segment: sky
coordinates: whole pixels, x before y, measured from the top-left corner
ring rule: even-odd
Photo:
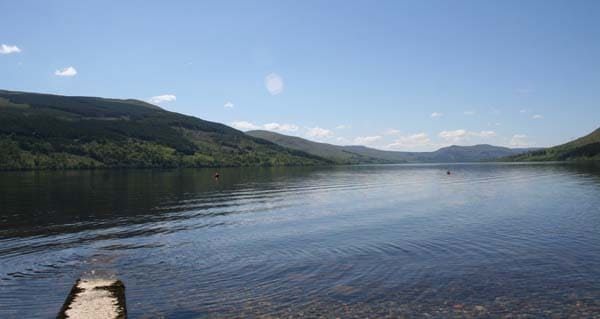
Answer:
[[[509,1],[432,1],[40,1],[0,1],[0,89],[72,95],[139,99],[155,103],[166,109],[233,126],[241,130],[264,129],[340,145],[360,144],[386,150],[427,151],[450,145],[490,144],[513,147],[536,147],[556,145],[589,133],[600,126],[600,1]]]

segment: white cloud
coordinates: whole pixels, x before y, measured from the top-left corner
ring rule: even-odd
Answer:
[[[348,143],[348,139],[347,139],[343,137],[337,137],[336,140],[338,143],[342,143],[344,144]]]
[[[488,138],[497,136],[495,132],[490,130],[484,130],[479,132],[467,131],[463,129],[459,129],[457,130],[447,131],[443,131],[439,133],[439,137],[446,141],[446,142],[455,143],[463,142],[471,137],[484,138]]]
[[[15,45],[9,45],[3,44],[1,45],[0,46],[0,54],[4,54],[5,55],[15,53],[20,53],[21,51],[22,50]]]
[[[171,94],[163,94],[165,95],[161,95],[152,97],[148,100],[149,102],[154,104],[158,104],[166,102],[171,102],[176,100],[176,96]]]
[[[396,135],[401,133],[400,130],[394,129],[390,129],[386,130],[385,134],[388,135]]]
[[[475,111],[464,111],[464,113],[463,111],[464,115],[474,115],[475,113]]]
[[[224,108],[233,108],[234,106],[234,104],[232,102],[228,101],[224,104]]]
[[[536,114],[532,116],[532,119],[542,119],[543,117],[543,116],[539,114]]]
[[[510,145],[516,147],[525,147],[531,145],[531,144],[528,140],[528,139],[527,135],[521,134],[514,134],[510,141]]]
[[[526,109],[523,109],[519,110],[519,113],[526,113],[529,111]]]
[[[469,134],[478,137],[485,138],[494,137],[497,135],[494,131],[488,130],[482,130],[484,131],[476,132],[469,132]]]
[[[433,112],[430,116],[433,118],[440,117],[444,114],[443,113],[437,112]]]
[[[263,125],[263,127],[267,130],[283,132],[293,132],[298,131],[299,127],[295,125],[291,124],[268,123]]]
[[[393,149],[410,148],[427,146],[431,145],[431,141],[429,137],[426,133],[418,133],[414,134],[405,136],[401,136],[392,143],[386,146],[386,148]]]
[[[230,126],[242,131],[263,129],[267,130],[287,133],[291,132],[295,132],[299,130],[298,126],[291,124],[269,123],[262,125],[258,125],[245,121],[235,121],[230,123]]]
[[[307,138],[308,137],[319,139],[322,139],[329,138],[333,137],[333,132],[327,129],[325,129],[318,127],[314,127],[312,128],[308,128],[306,134]]]
[[[249,122],[245,121],[235,121],[229,124],[231,126],[239,130],[245,131],[249,130],[253,130],[260,129],[260,127]]]
[[[341,125],[336,126],[336,129],[340,130],[343,129],[347,129],[351,127],[348,125],[341,124]]]
[[[449,142],[453,142],[454,143],[459,142],[466,138],[468,134],[466,130],[462,129],[457,129],[459,130],[447,131],[443,131],[438,134],[440,138],[441,138]]]
[[[55,75],[63,77],[71,77],[76,75],[77,74],[77,70],[74,67],[71,66],[61,69],[55,71]]]
[[[360,145],[369,145],[374,143],[382,139],[382,136],[366,136],[364,137],[358,137],[354,139],[354,143]]]
[[[275,73],[270,73],[272,74],[268,74],[265,78],[265,85],[267,89],[271,95],[277,95],[283,92],[284,87],[284,83],[282,78],[277,74]]]

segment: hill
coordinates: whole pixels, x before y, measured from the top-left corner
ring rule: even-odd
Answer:
[[[348,147],[316,142],[297,137],[284,135],[270,131],[258,130],[245,132],[248,135],[266,140],[287,148],[298,150],[321,157],[329,159],[336,163],[341,164],[377,163],[401,163],[406,161],[402,159],[386,159],[379,156],[372,156],[366,152],[355,151]]]
[[[387,151],[375,149],[363,146],[341,146],[314,142],[302,138],[284,135],[268,131],[257,130],[253,131],[245,132],[249,135],[270,141],[285,147],[298,150],[318,156],[327,158],[337,163],[349,164],[364,163],[414,163],[423,162],[427,163],[442,162],[466,162],[487,161],[519,154],[530,151],[532,149],[514,149],[483,144],[471,146],[452,146],[441,148],[433,152],[409,152]]]
[[[261,139],[249,136],[228,126],[164,110],[159,107],[142,101],[129,99],[125,100],[93,97],[65,96],[0,90],[0,169],[90,168],[103,167],[186,167],[304,165],[327,164],[331,162],[322,158],[296,150],[292,150]]]
[[[600,160],[600,128],[587,135],[564,144],[544,149],[537,150],[520,155],[507,158],[511,161],[563,161],[586,160]]]
[[[466,162],[487,161],[496,160],[508,156],[520,154],[533,150],[530,148],[510,148],[490,145],[488,144],[478,144],[480,145],[466,146],[458,146],[454,145],[442,148],[430,154],[429,159],[436,162],[442,161],[449,162]]]

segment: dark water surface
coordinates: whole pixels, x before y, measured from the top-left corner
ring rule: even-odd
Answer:
[[[125,281],[130,318],[275,317],[425,317],[600,318],[600,168],[588,166],[535,164],[469,164],[298,168],[226,169],[217,183],[211,178],[213,170],[146,170],[38,172],[0,172],[0,318],[52,318],[57,313],[74,281],[81,276],[116,276]]]

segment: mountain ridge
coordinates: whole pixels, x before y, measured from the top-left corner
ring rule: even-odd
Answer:
[[[600,161],[600,127],[590,133],[581,137],[560,145],[530,152],[507,158],[508,161],[589,161]]]
[[[152,167],[189,167],[315,165],[331,164],[329,160],[295,150],[288,149],[264,140],[252,137],[226,125],[168,111],[146,102],[132,99],[117,99],[77,96],[68,96],[0,90],[0,147],[4,150],[0,155],[0,169],[43,169],[76,168],[129,167],[141,168]]]
[[[518,154],[524,153],[532,149],[514,149],[486,144],[480,144],[469,146],[463,146],[453,145],[441,148],[435,151],[426,152],[386,151],[372,148],[360,145],[354,145],[342,146],[311,141],[298,137],[286,135],[270,131],[260,130],[253,130],[245,133],[249,135],[267,140],[282,146],[298,150],[330,159],[340,164],[389,163],[416,163],[423,162],[427,163],[442,162],[468,162],[487,161]]]
[[[223,124],[169,111],[142,100],[60,95],[0,90],[0,150],[0,169],[40,169],[129,167],[144,168],[247,166],[420,163],[471,162],[499,160],[516,161],[534,161],[591,159],[600,161],[600,129],[567,143],[546,149],[514,149],[486,144],[467,146],[450,145],[431,152],[408,152],[380,150],[359,145],[342,146],[311,141],[298,137],[260,130],[243,132]]]

